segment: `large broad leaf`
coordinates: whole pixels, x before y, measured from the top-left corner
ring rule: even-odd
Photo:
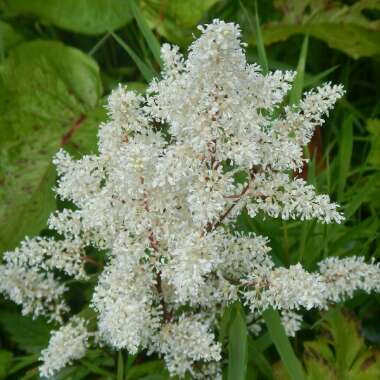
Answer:
[[[0,59],[2,59],[6,51],[10,48],[16,45],[21,42],[22,42],[23,38],[21,34],[16,31],[10,24],[0,20]]]
[[[376,0],[362,0],[355,2],[352,6],[336,4],[322,0],[277,0],[276,5],[283,14],[282,20],[275,22],[269,22],[263,26],[263,35],[265,44],[271,44],[276,42],[283,41],[296,34],[309,34],[314,37],[323,40],[331,47],[342,51],[354,58],[375,56],[380,54],[380,22],[369,20],[362,11],[369,10],[380,10],[380,3]]]
[[[196,26],[200,21],[207,10],[220,0],[172,0],[168,1],[154,0],[140,0],[141,8],[151,27],[156,29],[159,33],[171,42],[181,45],[186,45],[193,40],[193,33]]]
[[[132,17],[127,0],[61,0],[5,0],[3,7],[6,16],[11,17],[23,15],[31,15],[37,17],[43,22],[52,24],[64,29],[78,33],[94,35],[117,29],[128,23]]]
[[[17,312],[4,311],[0,313],[0,326],[9,336],[12,342],[16,344],[18,348],[29,353],[39,353],[42,349],[46,347],[50,338],[50,332],[52,328],[44,320],[40,319],[34,320],[29,317],[23,317]]]
[[[0,95],[0,250],[11,249],[25,236],[37,234],[45,225],[48,215],[55,207],[55,200],[51,189],[55,180],[55,170],[51,163],[52,157],[60,147],[70,145],[72,149],[78,149],[82,152],[88,152],[95,143],[99,113],[97,109],[102,90],[99,75],[99,69],[95,62],[80,51],[57,42],[39,40],[22,44],[14,49],[0,68],[1,80],[4,90]],[[76,136],[81,137],[76,142]]]

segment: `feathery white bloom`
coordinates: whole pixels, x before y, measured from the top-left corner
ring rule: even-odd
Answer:
[[[22,306],[22,315],[31,314],[34,318],[40,316],[46,316],[49,320],[62,321],[62,314],[69,310],[63,299],[63,295],[67,289],[66,286],[55,279],[53,273],[45,273],[32,269],[10,265],[0,266],[0,292],[4,294],[11,300],[17,304]]]
[[[319,274],[310,273],[304,270],[300,264],[296,264],[286,268],[281,267],[273,269],[268,276],[262,276],[260,279],[260,274],[256,276],[249,275],[243,283],[248,286],[248,289],[244,294],[247,304],[249,304],[252,311],[260,310],[264,310],[269,307],[282,310],[289,310],[298,309],[301,307],[308,309],[315,307],[322,307],[326,298],[326,286]]]
[[[88,331],[86,325],[86,321],[82,318],[74,316],[68,323],[57,330],[52,332],[48,347],[42,351],[40,359],[43,363],[39,368],[40,373],[42,377],[50,377],[70,363],[85,356],[89,343],[89,339],[91,335]]]
[[[210,327],[208,323],[204,321],[200,321],[199,318],[193,317],[181,316],[177,322],[164,325],[161,331],[158,344],[160,353],[163,354],[168,368],[171,374],[177,374],[182,376],[188,371],[193,373],[192,364],[198,361],[210,362],[211,361],[219,361],[221,357],[221,348],[220,343],[215,342],[214,334],[210,332]]]
[[[198,379],[220,379],[221,346],[215,340],[213,332],[225,307],[235,301],[244,301],[253,313],[252,329],[258,330],[262,312],[270,306],[280,310],[287,333],[292,336],[300,326],[300,318],[292,311],[304,308],[324,308],[332,301],[339,301],[359,289],[379,291],[379,267],[373,263],[366,265],[362,259],[328,259],[320,264],[320,273],[309,273],[299,264],[286,268],[276,268],[270,255],[269,240],[263,236],[232,233],[228,226],[243,209],[252,217],[262,214],[281,219],[316,220],[323,223],[342,222],[343,216],[327,195],[317,193],[314,187],[295,175],[304,165],[303,149],[343,92],[342,86],[326,84],[305,94],[298,106],[282,107],[295,73],[277,71],[263,75],[259,66],[247,64],[239,26],[217,20],[199,29],[202,35],[190,46],[188,57],[184,58],[177,47],[162,46],[163,71],[161,77],[153,80],[143,97],[120,85],[110,96],[107,105],[110,121],[100,126],[98,153],[75,160],[61,150],[54,159],[59,175],[56,196],[74,203],[76,209],[56,212],[49,219],[49,226],[63,236],[63,240],[41,239],[26,240],[16,252],[5,254],[5,265],[0,267],[0,291],[22,306],[24,313],[43,314],[59,320],[66,308],[61,298],[66,288],[51,272],[58,270],[75,278],[83,278],[84,248],[91,246],[104,252],[106,265],[99,275],[91,303],[98,316],[98,335],[104,344],[135,353],[141,349],[163,355],[171,373],[182,377],[187,373]],[[42,356],[49,357],[42,373],[49,375],[84,353],[87,343],[85,331],[73,332],[67,327],[52,337],[50,347]],[[60,342],[78,339],[81,343],[59,358]],[[48,352],[58,352],[56,360]]]
[[[380,268],[379,263],[372,262],[371,264],[365,263],[364,257],[348,257],[344,258],[330,257],[319,263],[319,269],[322,276],[323,280],[327,285],[327,300],[335,302],[340,302],[353,295],[356,290],[362,290],[368,293],[373,291],[380,292]]]
[[[302,321],[302,317],[300,314],[290,311],[282,311],[281,314],[281,321],[287,335],[287,336],[291,337],[295,337],[297,332],[301,329]]]

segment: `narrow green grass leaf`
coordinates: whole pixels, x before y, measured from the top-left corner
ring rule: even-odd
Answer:
[[[229,305],[231,306],[226,307],[220,322],[219,331],[219,341],[222,345],[223,344],[227,336],[228,336],[230,323],[233,317],[234,313],[234,305]]]
[[[113,376],[114,378],[114,374],[112,372],[105,370],[107,369],[102,368],[95,364],[91,361],[87,360],[81,360],[81,364],[85,367],[89,369],[92,373],[96,373],[96,374],[108,377]]]
[[[107,40],[110,36],[110,34],[108,31],[91,49],[88,53],[88,55],[93,56],[99,49]]]
[[[339,141],[339,168],[338,191],[338,199],[342,200],[347,180],[349,173],[352,153],[353,149],[353,118],[351,114],[344,121],[341,129]]]
[[[256,345],[256,344],[257,343],[250,338],[248,340],[248,356],[249,354],[248,360],[254,364],[264,377],[265,378],[271,380],[273,379],[272,368],[271,364],[269,362],[263,354],[261,353]]]
[[[306,61],[308,49],[308,43],[309,37],[306,35],[304,38],[298,62],[297,68],[297,72],[290,95],[290,99],[289,100],[290,104],[298,104],[301,99],[303,86],[304,86],[304,81]]]
[[[155,75],[155,74],[148,65],[143,62],[133,50],[133,49],[124,42],[118,35],[113,32],[109,32],[112,36],[121,47],[127,52],[138,67],[141,73],[147,82],[151,82],[150,81]]]
[[[268,328],[269,333],[275,346],[291,379],[292,380],[304,380],[303,370],[295,354],[288,338],[282,325],[280,317],[278,312],[271,308],[266,310],[263,314],[264,319]]]
[[[235,307],[233,319],[230,326],[229,333],[229,357],[228,376],[228,380],[245,380],[247,365],[247,329],[244,315],[240,305],[236,303]]]
[[[306,75],[306,72],[305,74],[303,87],[306,88],[313,87],[319,84],[339,67],[339,65],[336,65],[319,73],[315,75]]]
[[[149,27],[139,7],[134,0],[129,0],[129,4],[133,14],[134,18],[135,18],[139,28],[145,39],[157,63],[161,64],[160,44],[152,31]]]
[[[269,333],[267,331],[266,333],[262,335],[257,339],[255,341],[255,347],[256,347],[258,351],[262,352],[269,348],[273,343]]]
[[[35,354],[31,355],[25,356],[21,358],[15,358],[15,361],[17,361],[17,363],[11,367],[11,368],[7,373],[8,377],[9,376],[25,368],[38,361],[40,355],[38,354]]]
[[[265,47],[262,35],[259,18],[257,1],[255,1],[255,23],[256,41],[259,60],[260,66],[261,64],[263,74],[267,74],[269,70],[268,60],[267,59]]]

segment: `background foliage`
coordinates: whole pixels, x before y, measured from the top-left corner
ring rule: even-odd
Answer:
[[[24,236],[50,233],[44,229],[49,212],[64,206],[51,193],[57,176],[50,159],[61,146],[77,156],[96,151],[97,125],[107,117],[104,108],[105,96],[121,81],[137,91],[143,91],[148,80],[159,71],[158,41],[176,43],[185,51],[197,31],[196,25],[217,18],[240,23],[247,46],[248,61],[263,63],[264,44],[270,69],[299,69],[297,88],[305,90],[326,80],[343,83],[348,94],[339,103],[323,129],[318,130],[307,151],[312,163],[301,173],[322,192],[328,193],[342,205],[347,221],[344,225],[323,225],[312,222],[286,222],[251,219],[243,212],[239,217],[238,228],[270,236],[274,259],[283,266],[300,261],[308,269],[314,269],[316,262],[330,255],[342,256],[359,255],[379,260],[380,119],[380,0],[341,1],[319,0],[289,0],[259,1],[258,6],[261,24],[261,34],[258,26],[254,3],[248,0],[142,0],[135,2],[124,0],[0,0],[0,252],[15,248]],[[374,380],[380,378],[379,346],[380,342],[380,297],[358,294],[355,299],[325,314],[307,312],[302,332],[289,342],[276,322],[276,315],[269,313],[265,316],[269,331],[264,330],[258,338],[249,334],[244,310],[238,304],[230,308],[221,322],[219,337],[230,357],[225,376],[231,379],[340,379]],[[47,343],[52,326],[43,321],[21,317],[17,308],[0,298],[0,379],[37,379],[38,353]],[[76,365],[63,371],[55,379],[97,379],[156,380],[169,378],[158,358],[94,350]],[[76,312],[91,313],[86,306],[91,289],[77,283],[68,300]]]

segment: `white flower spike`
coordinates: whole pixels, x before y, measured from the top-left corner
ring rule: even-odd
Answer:
[[[143,97],[120,86],[108,97],[109,122],[101,126],[99,133],[99,154],[86,156],[77,161],[61,150],[54,159],[60,177],[55,190],[59,198],[71,201],[76,208],[55,213],[49,218],[49,226],[63,237],[59,240],[39,238],[24,241],[19,249],[5,254],[5,263],[0,268],[0,291],[22,306],[24,313],[47,316],[59,321],[67,310],[63,297],[66,287],[60,274],[85,280],[86,247],[92,246],[106,252],[106,265],[99,277],[92,299],[92,306],[98,316],[97,333],[100,343],[135,353],[142,349],[162,355],[171,374],[183,377],[187,372],[196,379],[221,379],[221,347],[214,337],[218,322],[225,306],[239,300],[251,310],[254,324],[252,330],[259,330],[261,313],[270,306],[280,310],[287,333],[292,337],[301,326],[300,309],[322,308],[351,296],[355,290],[380,291],[380,267],[374,263],[366,264],[362,258],[330,258],[321,262],[319,272],[309,273],[299,264],[286,268],[277,268],[271,258],[268,238],[262,236],[232,233],[225,227],[245,208],[251,217],[268,215],[275,218],[308,220],[313,219],[323,223],[342,223],[343,217],[327,195],[319,195],[314,188],[296,175],[304,165],[303,147],[343,93],[343,86],[328,83],[305,94],[298,107],[282,107],[284,98],[291,88],[295,73],[276,71],[263,76],[259,66],[247,64],[239,27],[216,19],[212,24],[200,27],[201,35],[190,47],[187,59],[181,55],[178,48],[167,45],[162,46],[163,71],[161,77],[153,80]],[[50,376],[68,363],[85,355],[89,337],[84,320],[75,318],[52,335],[49,346],[42,354],[41,375]]]

